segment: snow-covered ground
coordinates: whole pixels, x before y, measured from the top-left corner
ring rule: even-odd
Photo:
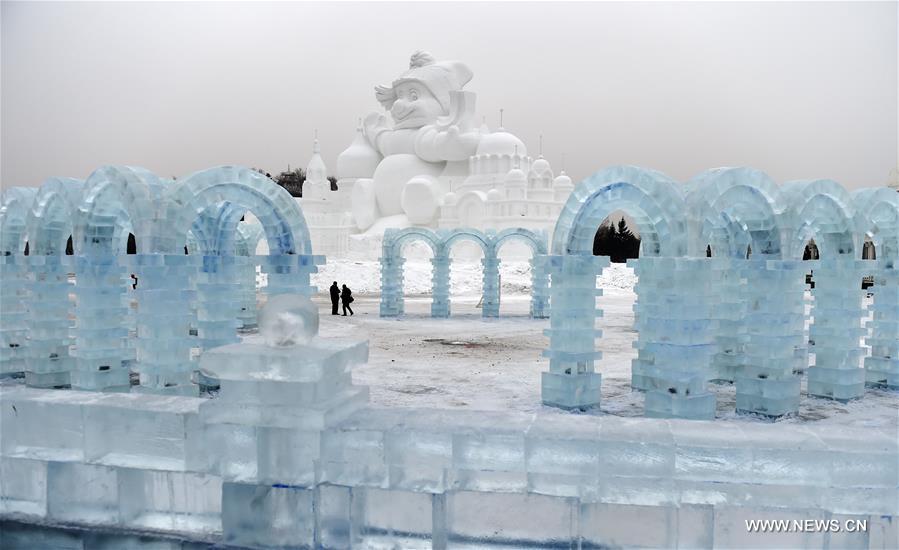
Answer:
[[[406,316],[400,320],[378,318],[378,264],[374,262],[332,262],[315,278],[323,291],[333,279],[351,286],[358,297],[354,303],[355,317],[331,317],[325,294],[317,296],[322,312],[321,333],[325,336],[353,336],[370,340],[370,362],[354,371],[354,383],[370,385],[372,404],[384,406],[534,411],[541,410],[559,415],[572,414],[540,405],[540,377],[548,362],[540,356],[548,341],[542,332],[549,321],[528,319],[529,295],[517,290],[529,288],[530,275],[526,262],[506,262],[504,268],[500,319],[483,320],[476,305],[480,297],[480,262],[455,261],[452,303],[453,316],[449,319],[429,318],[430,298],[424,294],[430,290],[430,263],[408,262],[406,272],[407,289]],[[633,329],[633,273],[623,265],[613,265],[600,279],[605,295],[597,299],[605,314],[597,323],[604,335],[596,344],[605,354],[598,367],[603,376],[601,409],[587,414],[643,415],[643,394],[630,390],[630,365],[636,351],[631,347],[636,335]],[[899,425],[899,399],[895,393],[869,389],[864,399],[846,404],[806,396],[804,379],[800,415],[780,422],[863,428],[895,434]],[[711,385],[718,398],[718,420],[729,422],[757,422],[762,421],[734,414],[735,389],[733,385]]]

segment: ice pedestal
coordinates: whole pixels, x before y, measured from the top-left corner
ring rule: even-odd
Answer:
[[[874,286],[870,289],[873,293],[873,303],[871,307],[873,318],[868,323],[868,327],[871,331],[866,343],[871,349],[871,355],[865,359],[866,384],[871,387],[899,390],[899,268],[895,263],[880,260],[874,271]]]
[[[452,260],[448,257],[437,256],[431,259],[432,269],[432,295],[431,316],[435,318],[448,318],[450,315],[450,268]]]
[[[191,305],[189,282],[196,271],[196,256],[152,254],[140,254],[131,257],[132,269],[140,279],[136,292],[138,297],[137,328],[137,359],[136,368],[140,375],[140,386],[136,389],[143,392],[185,395],[198,395],[198,386],[190,381],[194,367],[191,357],[192,339],[190,335]]]
[[[27,288],[27,273],[26,262],[29,258],[18,254],[0,256],[0,311],[0,377],[26,371],[26,341],[28,330],[27,320],[28,312],[25,303]]]
[[[747,334],[743,365],[736,374],[736,411],[742,413],[751,413],[773,418],[798,412],[800,392],[800,381],[793,371],[804,369],[807,364],[807,351],[804,330],[805,319],[804,278],[807,266],[798,261],[750,259],[745,261],[746,330]]]
[[[813,274],[815,285],[813,292],[814,302],[812,313],[814,320],[810,328],[810,339],[814,343],[815,365],[807,370],[807,391],[809,395],[846,401],[864,396],[865,372],[861,367],[863,352],[860,341],[867,331],[862,327],[863,310],[861,283],[864,261],[837,257],[813,262]]]
[[[51,256],[28,256],[28,262],[31,273],[28,320],[29,346],[26,375],[26,384],[33,387],[51,388],[70,385],[70,374],[75,367],[75,360],[69,352],[71,341],[70,325],[71,305],[68,292],[73,288],[68,282],[68,274],[71,264],[71,256]]]
[[[500,301],[500,281],[499,268],[500,262],[499,258],[493,257],[486,257],[481,260],[483,268],[483,286],[482,317],[499,317]]]
[[[568,409],[582,409],[600,406],[601,375],[595,371],[594,364],[603,354],[595,349],[595,340],[603,334],[595,326],[595,319],[603,314],[596,306],[596,297],[602,295],[602,291],[596,288],[596,278],[609,263],[609,258],[584,255],[546,255],[537,258],[551,278],[551,291],[550,328],[543,332],[550,340],[550,347],[543,352],[543,356],[550,359],[550,370],[542,373],[541,397],[543,404]]]
[[[224,537],[229,544],[273,546],[311,546],[312,528],[300,528],[312,524],[312,501],[319,464],[329,461],[321,446],[322,432],[366,405],[369,388],[352,386],[351,368],[368,360],[368,342],[314,337],[305,344],[271,346],[264,342],[302,342],[317,325],[318,311],[307,298],[296,295],[272,296],[260,314],[260,334],[247,337],[243,343],[229,345],[205,351],[199,360],[202,373],[220,381],[221,387],[218,397],[203,403],[200,407],[210,471],[220,475],[224,481],[222,514]],[[308,307],[293,307],[299,298],[308,303]],[[289,330],[297,330],[295,337],[286,337]]]
[[[123,364],[124,340],[127,336],[127,329],[123,327],[126,314],[124,299],[124,270],[118,263],[117,256],[110,253],[75,257],[75,268],[77,283],[75,287],[76,301],[75,355],[76,359],[75,369],[71,374],[71,386],[76,389],[103,391],[128,391],[130,387],[130,372]]]
[[[380,313],[380,317],[395,317],[404,314],[404,297],[403,293],[404,273],[403,268],[405,261],[403,257],[384,256],[380,259],[381,271],[381,290]]]
[[[729,266],[724,260],[701,258],[662,258],[650,257],[629,261],[628,265],[634,268],[638,280],[635,290],[639,298],[635,307],[635,326],[640,334],[635,346],[639,351],[632,368],[633,386],[647,391],[645,402],[645,415],[655,417],[698,419],[714,419],[717,399],[707,389],[708,380],[714,377],[712,371],[712,357],[719,351],[716,341],[718,327],[716,303],[721,289],[724,270]]]

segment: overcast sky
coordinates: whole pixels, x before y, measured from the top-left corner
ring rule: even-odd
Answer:
[[[505,127],[522,138],[536,156],[538,135],[544,134],[544,153],[558,173],[564,153],[567,171],[577,181],[610,164],[634,164],[655,168],[680,181],[715,166],[748,165],[764,170],[777,180],[830,177],[851,188],[884,184],[897,162],[897,3],[596,3],[592,4],[316,3],[2,3],[1,184],[38,186],[49,175],[83,177],[102,164],[137,164],[165,176],[179,176],[220,163],[261,167],[273,173],[309,162],[313,129],[318,128],[325,163],[333,174],[337,155],[351,143],[357,118],[380,108],[372,93],[375,84],[388,84],[407,67],[411,52],[426,48],[438,58],[467,61],[476,75],[466,88],[477,93],[477,109],[494,129],[500,107],[505,109]]]

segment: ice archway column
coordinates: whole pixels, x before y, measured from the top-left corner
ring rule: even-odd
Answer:
[[[899,193],[886,188],[858,190],[852,197],[856,212],[856,226],[858,234],[870,237],[875,246],[877,261],[865,261],[866,273],[874,276],[873,301],[871,306],[872,320],[867,324],[870,331],[867,342],[872,354],[865,358],[866,386],[899,390]]]
[[[242,214],[248,210],[255,215],[264,230],[271,254],[261,260],[269,279],[268,294],[291,293],[312,294],[314,290],[310,283],[310,276],[325,259],[320,256],[312,256],[308,229],[300,208],[287,192],[270,179],[248,168],[233,166],[223,166],[200,171],[174,183],[167,194],[169,230],[165,241],[174,251],[183,247],[192,228],[203,252],[203,258],[197,281],[198,317],[198,332],[204,349],[235,341],[237,324],[236,313],[239,309],[238,264],[234,254],[237,225]],[[200,218],[199,226],[194,223]]]
[[[74,230],[73,224],[84,187],[84,181],[71,178],[51,178],[43,183],[39,189],[29,213],[28,226],[30,248],[28,262],[30,273],[30,288],[28,321],[30,352],[27,361],[26,384],[35,387],[58,387],[70,384],[70,374],[75,365],[75,359],[70,354],[72,305],[69,299],[70,286],[68,282],[68,274],[72,267],[72,256],[65,256],[67,242]]]
[[[123,327],[127,313],[125,301],[125,267],[119,262],[130,230],[135,236],[138,253],[146,253],[150,248],[152,227],[160,202],[160,182],[156,176],[142,168],[106,166],[94,171],[85,182],[83,195],[78,209],[74,236],[76,285],[75,289],[77,322],[75,333],[76,368],[71,375],[72,388],[91,390],[128,391],[130,387],[129,371],[122,360],[128,329]]]
[[[544,404],[573,409],[600,405],[600,375],[595,370],[595,361],[602,356],[595,348],[595,339],[602,335],[595,327],[595,319],[603,314],[595,305],[595,298],[603,292],[596,288],[596,278],[609,261],[607,257],[593,257],[592,252],[593,240],[598,227],[611,213],[621,209],[632,217],[641,235],[641,257],[682,256],[686,253],[686,233],[683,218],[684,202],[676,183],[665,175],[655,171],[629,166],[604,169],[581,182],[574,190],[564,207],[554,231],[551,255],[542,258],[543,265],[551,278],[550,295],[550,346],[543,354],[550,359],[550,372],[543,372],[542,397]],[[654,302],[663,291],[658,285],[647,284],[639,290],[638,298]],[[653,358],[644,355],[636,369],[651,366]],[[639,346],[647,343],[645,335],[641,332]]]
[[[791,225],[790,215],[779,187],[763,172],[748,167],[712,169],[695,176],[686,185],[690,224],[690,249],[693,256],[702,255],[706,246],[711,246],[714,259],[727,264],[718,294],[719,298],[714,316],[718,323],[717,338],[718,350],[713,359],[712,379],[736,383],[738,411],[774,417],[797,412],[801,384],[793,370],[804,369],[807,362],[804,327],[804,282],[799,262],[783,259]],[[770,300],[771,295],[779,295],[779,300]],[[746,257],[751,248],[751,259]]]
[[[783,187],[794,222],[790,256],[799,260],[806,242],[813,237],[819,249],[821,259],[812,263],[815,285],[812,293],[814,300],[812,311],[813,322],[809,334],[815,356],[815,365],[808,369],[807,393],[811,395],[844,401],[862,397],[864,393],[865,374],[861,367],[864,353],[859,341],[866,333],[861,321],[866,314],[861,287],[865,264],[861,259],[861,235],[855,231],[854,205],[850,196],[842,186],[830,180],[790,182]]]
[[[28,329],[27,319],[28,311],[25,303],[28,283],[28,266],[24,252],[28,212],[33,202],[36,190],[32,188],[13,187],[3,190],[0,208],[0,289],[0,377],[24,371],[29,351],[26,344]]]

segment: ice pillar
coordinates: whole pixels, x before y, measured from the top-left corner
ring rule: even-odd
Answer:
[[[872,330],[866,342],[871,349],[871,355],[865,359],[866,384],[871,387],[899,390],[899,269],[895,263],[881,260],[874,272],[873,301],[871,308],[873,317],[867,326]]]
[[[750,259],[745,261],[746,330],[747,338],[744,350],[744,362],[735,374],[736,396],[736,409],[738,413],[751,413],[773,418],[797,412],[800,398],[800,378],[793,373],[807,366],[807,350],[804,330],[805,318],[804,281],[805,267],[801,261]]]
[[[595,326],[595,319],[603,314],[601,309],[597,309],[595,298],[602,295],[602,291],[596,288],[596,278],[609,263],[608,257],[598,257],[590,255],[550,255],[537,258],[551,278],[551,289],[550,328],[544,332],[550,338],[550,347],[543,352],[543,356],[550,359],[550,371],[542,373],[541,395],[543,404],[568,409],[583,409],[600,406],[601,373],[595,372],[594,362],[602,357],[602,353],[595,348],[595,340],[603,334]]]
[[[75,355],[77,368],[71,373],[71,386],[76,389],[100,391],[130,391],[130,372],[123,364],[124,340],[127,336],[127,328],[123,328],[126,315],[125,305],[124,270],[118,263],[118,258],[114,253],[101,253],[75,257],[75,268],[77,283],[75,287],[76,301]]]
[[[238,324],[236,315],[239,310],[239,300],[235,256],[203,255],[202,265],[197,274],[197,330],[201,348],[205,350],[239,341],[236,331]]]
[[[628,261],[638,278],[637,289],[639,303],[635,305],[635,324],[639,334],[637,343],[638,355],[632,369],[633,385],[646,390],[645,415],[652,417],[699,419],[714,420],[716,408],[716,396],[708,391],[708,381],[712,376],[712,358],[718,350],[716,339],[718,328],[716,308],[726,263],[718,259],[696,258],[669,258],[650,257]]]
[[[717,350],[712,360],[712,379],[721,382],[733,383],[740,366],[744,361],[743,356],[746,337],[745,323],[746,309],[746,302],[744,294],[744,259],[720,259],[726,264],[723,270],[716,317],[719,321],[716,336]]]
[[[255,328],[257,325],[257,303],[256,280],[256,268],[255,257],[249,256],[235,256],[237,264],[239,292],[239,300],[240,308],[238,313],[239,327],[244,330]]]
[[[404,258],[396,256],[382,256],[380,260],[381,266],[381,290],[380,317],[395,317],[404,314],[404,297],[403,292],[404,274],[403,267],[405,262]]]
[[[431,259],[432,267],[432,295],[431,316],[435,318],[448,318],[450,315],[450,270],[451,260],[448,256],[438,255]]]
[[[0,255],[0,316],[0,376],[5,376],[21,372],[26,370],[26,356],[28,352],[26,343],[29,327],[26,321],[28,317],[28,309],[25,302],[27,291],[27,276],[26,261],[29,257],[19,254]]]
[[[136,361],[137,353],[137,338],[136,334],[137,326],[136,314],[137,302],[136,286],[139,282],[139,275],[134,272],[132,263],[131,256],[123,254],[118,256],[118,261],[125,275],[124,282],[123,302],[125,314],[123,320],[123,326],[126,330],[126,334],[122,342],[123,358],[123,365],[130,370]]]
[[[844,401],[862,397],[864,393],[865,371],[861,368],[863,352],[860,342],[866,331],[862,326],[862,318],[865,314],[862,301],[863,293],[861,289],[862,261],[846,257],[836,257],[814,262],[813,274],[815,285],[813,292],[814,302],[812,313],[814,320],[810,328],[810,339],[814,343],[815,365],[807,370],[807,394]]]
[[[531,268],[532,290],[530,309],[530,317],[540,319],[547,318],[548,307],[549,303],[549,276],[547,272],[545,263],[538,260],[536,256],[529,261]]]
[[[72,256],[40,255],[27,258],[33,275],[30,284],[28,323],[30,344],[27,362],[26,384],[33,387],[49,388],[65,386],[71,384],[70,375],[75,366],[75,359],[70,355],[71,333],[70,315],[72,311],[69,295],[70,290],[74,288],[67,282]]]
[[[500,299],[500,280],[499,269],[500,259],[494,256],[482,258],[481,262],[483,267],[483,284],[482,317],[499,317]]]
[[[192,339],[190,335],[191,310],[190,279],[195,267],[196,256],[172,254],[140,254],[132,257],[132,268],[140,280],[136,292],[138,297],[137,326],[137,368],[140,378],[140,385],[136,390],[148,393],[187,395],[198,395],[198,386],[192,383],[191,377],[194,367],[191,358]]]

